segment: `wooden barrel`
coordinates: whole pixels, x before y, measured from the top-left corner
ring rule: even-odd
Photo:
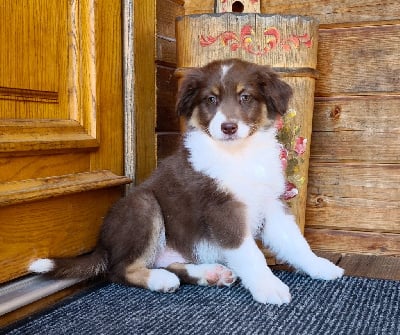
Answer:
[[[285,198],[292,210],[302,231],[304,230],[307,191],[308,171],[316,73],[317,53],[318,23],[312,18],[297,16],[266,15],[258,13],[243,14],[233,13],[217,13],[215,14],[189,15],[177,18],[176,23],[177,45],[177,58],[178,72],[184,72],[186,68],[203,66],[211,61],[220,59],[237,58],[263,65],[270,65],[293,89],[294,95],[290,103],[289,110],[279,126],[278,137],[283,145],[281,156],[282,161],[286,169],[288,187]]]

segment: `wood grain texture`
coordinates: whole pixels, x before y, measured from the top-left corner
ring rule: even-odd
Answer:
[[[175,21],[176,17],[184,15],[184,8],[182,2],[174,0],[157,0],[156,5],[157,32],[157,36],[160,38],[164,38],[168,39],[175,40],[176,35],[175,30]]]
[[[16,157],[0,157],[0,183],[15,181],[19,181],[33,178],[44,178],[50,176],[59,176],[69,174],[71,173],[71,166],[75,167],[73,172],[77,173],[89,171],[90,167],[90,162],[87,161],[87,152],[82,152],[78,153],[73,153],[53,155],[23,155]]]
[[[174,74],[175,70],[174,68],[158,65],[157,68],[157,127],[156,125],[157,132],[165,132],[169,131],[176,132],[180,130],[180,121],[175,109],[176,98],[177,84],[177,79]]]
[[[185,16],[177,19],[176,23],[177,45],[177,61],[178,67],[192,67],[203,66],[212,60],[232,58],[239,58],[262,65],[269,65],[274,67],[295,68],[308,68],[315,69],[317,59],[318,23],[310,18],[306,18],[291,16],[272,16],[256,14],[240,15],[229,13],[222,14],[210,14],[195,16]],[[307,36],[302,39],[297,36]],[[270,43],[271,38],[274,42]],[[271,32],[266,34],[267,30]]]
[[[363,161],[381,163],[398,163],[400,159],[399,144],[399,134],[392,132],[393,133],[354,132],[339,131],[335,132],[313,132],[311,148],[311,155],[312,159],[330,162],[347,161]]]
[[[77,149],[94,149],[99,147],[98,141],[94,138],[87,134],[86,130],[76,121],[64,120],[3,120],[0,124],[0,155],[16,155],[29,152],[31,155],[33,151],[37,154],[42,152],[55,151],[59,152]]]
[[[348,230],[371,231],[393,233],[400,234],[400,195],[399,191],[400,185],[400,164],[367,164],[362,162],[349,164],[337,163],[319,163],[311,161],[309,169],[309,178],[306,217],[307,227],[318,228],[326,228]]]
[[[67,22],[64,18],[68,17],[68,4],[65,0],[59,4],[55,4],[48,0],[28,1],[7,1],[1,1],[0,8],[3,23],[0,28],[0,38],[2,45],[0,52],[0,68],[2,69],[0,77],[0,118],[56,118],[65,119],[69,117],[67,107],[64,102],[67,92],[65,80],[68,76],[67,72],[68,68],[66,64],[68,48],[68,33]],[[23,52],[20,51],[23,45]],[[22,11],[20,6],[24,6]]]
[[[321,79],[316,84],[316,96],[351,95],[362,95],[382,93],[387,94],[400,94],[400,52],[398,46],[400,42],[400,25],[382,25],[335,29],[320,29],[319,34],[318,59],[318,69]]]
[[[135,80],[135,90],[134,94],[135,98],[136,123],[136,153],[137,157],[136,166],[136,178],[135,182],[139,183],[148,177],[156,166],[156,137],[155,133],[156,117],[156,95],[155,91],[156,83],[155,77],[156,69],[154,60],[156,54],[155,50],[156,40],[155,42],[156,30],[155,26],[156,18],[156,9],[155,0],[143,1],[138,5],[139,0],[134,0],[134,6],[135,66],[135,76],[141,80]]]
[[[400,257],[381,256],[367,255],[363,255],[345,254],[340,258],[339,266],[345,269],[345,276],[352,276],[372,278],[380,279],[395,280],[400,281]]]
[[[393,256],[400,255],[400,234],[394,234],[374,232],[346,231],[341,230],[319,229],[315,229],[306,227],[305,232],[305,237],[309,243],[312,249],[317,250],[333,252],[360,254]]]
[[[385,21],[398,20],[400,16],[400,4],[395,0],[385,0],[381,1],[375,0],[367,0],[362,2],[351,0],[324,0],[320,1],[304,0],[295,2],[284,0],[273,1],[271,0],[261,0],[261,13],[270,14],[280,14],[303,15],[311,16],[317,18],[321,25],[327,25],[348,23],[352,25],[362,22]],[[186,15],[206,13],[213,13],[215,0],[186,0],[184,6]]]
[[[398,112],[400,109],[400,96],[396,95],[375,95],[373,96],[361,96],[339,97],[324,98],[316,97],[314,105],[313,126],[313,130],[317,132],[351,131],[356,132],[383,133],[391,133],[400,134],[400,115]]]
[[[71,174],[62,176],[49,177],[2,183],[0,185],[0,207],[13,205],[35,201],[42,200],[59,196],[65,196],[71,194],[101,189],[124,185],[130,182],[128,178],[114,175],[113,173],[107,170],[97,171]]]
[[[93,88],[96,95],[96,106],[90,109],[96,113],[91,122],[97,122],[90,127],[96,127],[96,138],[101,144],[99,148],[96,152],[91,153],[90,162],[92,170],[102,170],[107,169],[118,175],[122,175],[124,171],[124,164],[123,153],[124,155],[123,112],[122,83],[122,44],[121,33],[122,29],[121,18],[121,2],[104,0],[93,2],[93,10],[95,10],[95,21],[92,25],[96,30],[95,38],[92,42],[96,44],[92,48],[96,50],[96,54],[95,69],[91,69],[96,72],[96,83]]]
[[[90,251],[96,244],[102,220],[110,205],[120,197],[121,189],[116,188],[92,191],[57,197],[43,201],[36,201],[25,204],[3,207],[0,211],[0,283],[26,274],[28,263],[37,258],[71,256]]]
[[[0,26],[2,37],[13,35],[0,50],[0,68],[10,68],[0,72],[0,165],[1,196],[4,206],[0,208],[0,282],[25,274],[28,260],[40,253],[44,256],[52,254],[76,254],[89,251],[94,245],[102,218],[111,204],[121,196],[123,177],[117,177],[123,173],[123,128],[121,42],[121,2],[108,0],[63,1],[56,5],[51,0],[23,1],[1,1],[1,12],[7,23]],[[16,57],[15,50],[21,53],[20,57]],[[68,241],[63,240],[68,234]]]
[[[294,2],[283,0],[274,1],[270,0],[261,0],[261,11],[267,13],[275,14],[276,13],[281,13],[297,15],[307,15],[315,17],[320,21],[321,25],[326,24],[340,24],[347,22],[354,25],[360,22],[380,21],[389,20],[397,20],[400,16],[400,4],[395,0],[367,0],[362,2],[354,0],[325,0],[319,1],[305,0]]]
[[[0,28],[0,38],[2,45],[0,49],[0,65],[2,73],[0,81],[0,87],[8,87],[53,92],[59,92],[58,77],[59,71],[58,50],[65,47],[64,39],[60,38],[63,33],[63,17],[67,17],[67,1],[58,3],[46,0],[39,0],[35,1],[0,1],[0,13],[2,13],[2,24]],[[20,10],[20,5],[24,5],[24,11]],[[29,48],[23,48],[23,53],[21,48],[29,44]]]

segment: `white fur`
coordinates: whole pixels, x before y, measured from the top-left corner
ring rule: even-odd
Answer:
[[[254,299],[261,303],[269,303],[279,305],[290,302],[291,298],[288,287],[276,277],[268,267],[264,256],[252,237],[247,237],[238,249],[229,249],[225,251],[225,255],[228,266],[240,277],[244,286],[249,289]]]
[[[236,121],[238,128],[236,133],[232,135],[228,135],[223,133],[221,129],[222,123],[230,121],[219,109],[212,119],[208,127],[210,135],[216,140],[222,140],[243,139],[249,136],[250,131],[250,127],[241,121]]]
[[[249,228],[253,234],[257,232],[264,216],[266,202],[274,203],[284,191],[285,182],[279,157],[280,148],[275,138],[276,133],[274,129],[262,132],[258,132],[245,139],[228,142],[215,141],[203,132],[195,130],[187,134],[184,145],[190,150],[191,155],[189,159],[194,169],[205,174],[218,181],[221,189],[232,193],[239,200],[246,204],[248,210]]]
[[[49,259],[40,259],[33,261],[29,266],[28,270],[31,272],[36,273],[45,273],[49,272],[53,270],[55,265],[53,260]]]
[[[175,263],[186,263],[187,261],[180,253],[173,249],[168,247],[165,247],[156,257],[154,267],[159,268],[165,268],[169,266],[170,264]]]
[[[288,287],[277,278],[273,274],[267,265],[264,256],[255,243],[254,237],[258,236],[262,237],[264,244],[272,249],[278,257],[314,278],[325,279],[334,279],[343,276],[343,270],[327,260],[317,257],[311,250],[301,233],[292,215],[287,214],[284,206],[280,199],[285,189],[285,180],[279,158],[280,146],[276,139],[276,131],[272,128],[266,131],[260,131],[246,138],[232,141],[217,141],[199,130],[193,130],[186,135],[184,143],[191,153],[189,160],[195,170],[205,174],[217,181],[219,186],[222,191],[230,192],[237,199],[246,205],[247,213],[247,234],[240,248],[223,251],[226,264],[241,278],[243,283],[252,294],[254,299],[262,303],[284,304],[290,302],[291,298]]]
[[[152,269],[148,281],[148,289],[159,292],[174,292],[179,288],[180,284],[179,278],[174,274],[166,270],[162,269]]]
[[[222,65],[221,68],[221,81],[223,80],[225,76],[229,71],[229,70],[232,66],[232,64],[230,65]]]
[[[214,244],[210,243],[206,240],[200,240],[194,247],[194,252],[197,263],[210,263],[221,262],[223,261],[223,257],[221,248]]]
[[[264,244],[269,246],[278,258],[290,264],[297,269],[306,273],[315,279],[319,279],[330,280],[340,278],[343,274],[344,270],[325,259],[317,256],[313,253],[307,242],[301,233],[292,215],[286,213],[282,204],[276,203],[276,206],[269,206],[265,214],[267,222],[264,229],[262,237]]]

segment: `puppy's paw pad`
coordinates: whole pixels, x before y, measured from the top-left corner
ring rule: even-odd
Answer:
[[[288,304],[291,300],[291,296],[290,291],[288,286],[282,282],[277,278],[273,278],[275,279],[261,283],[254,289],[250,289],[254,299],[258,302],[265,304],[267,303],[277,305]]]
[[[148,288],[153,291],[168,293],[174,292],[179,288],[180,284],[179,278],[174,274],[166,270],[162,269],[153,269],[148,280]]]
[[[312,268],[310,268],[307,272],[310,276],[310,277],[314,279],[331,280],[337,279],[342,277],[344,273],[344,269],[343,269],[324,258],[318,257],[312,264]]]
[[[229,286],[233,284],[236,280],[236,277],[234,273],[228,268],[224,266],[219,264],[215,264],[209,269],[205,271],[205,279],[210,286]]]
[[[187,267],[188,275],[196,280],[198,285],[211,286],[230,286],[236,281],[236,277],[234,273],[228,268],[222,265],[218,264],[199,264],[195,265],[188,265]]]

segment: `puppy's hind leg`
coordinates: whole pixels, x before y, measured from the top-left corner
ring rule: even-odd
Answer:
[[[121,204],[116,207],[107,218],[106,224],[102,238],[110,251],[110,260],[109,277],[112,281],[149,289],[154,291],[165,292],[174,292],[180,285],[179,278],[174,274],[164,269],[152,269],[156,256],[160,249],[165,248],[165,231],[161,209],[157,201],[152,192],[144,189],[139,189],[126,197]]]
[[[135,262],[127,267],[125,271],[125,279],[127,283],[134,286],[141,287],[149,289],[153,291],[169,293],[176,291],[180,285],[180,280],[175,274],[168,271],[164,269],[150,269],[146,267],[144,263],[139,262]]]

